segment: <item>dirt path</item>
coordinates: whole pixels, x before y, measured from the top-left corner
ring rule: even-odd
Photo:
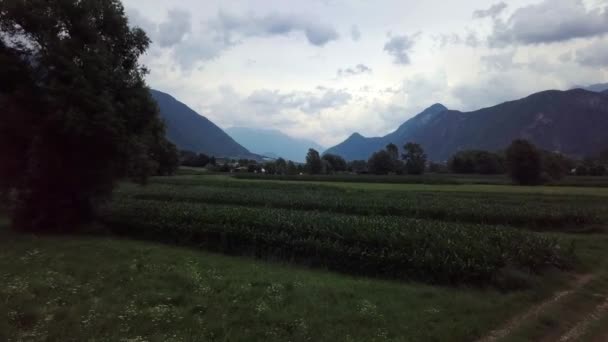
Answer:
[[[573,327],[560,337],[559,342],[577,341],[588,332],[589,327],[594,323],[601,319],[608,311],[608,297],[603,302],[596,306],[596,308]]]
[[[524,323],[539,316],[543,312],[550,306],[555,303],[559,302],[587,284],[595,277],[591,273],[577,277],[572,283],[570,289],[558,292],[551,298],[533,307],[524,313],[513,318],[502,327],[489,333],[488,335],[477,341],[479,342],[493,342],[502,339],[518,328]],[[563,340],[567,342],[572,340]]]

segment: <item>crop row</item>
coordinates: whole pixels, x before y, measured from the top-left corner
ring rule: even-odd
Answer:
[[[506,175],[457,174],[443,174],[407,175],[368,175],[346,174],[324,175],[272,175],[245,173],[239,173],[232,176],[238,179],[261,180],[294,181],[335,182],[364,183],[418,184],[440,184],[444,185],[469,184],[508,185],[513,184],[512,180]],[[553,186],[599,187],[608,187],[608,177],[588,176],[571,176],[551,182],[546,185]]]
[[[238,179],[261,180],[290,181],[323,182],[371,183],[410,184],[441,184],[445,185],[470,184],[510,184],[511,182],[507,177],[503,176],[451,175],[433,174],[410,176],[412,175],[367,175],[347,174],[325,175],[274,175],[243,173],[238,173],[232,176]]]
[[[119,195],[138,199],[235,205],[303,210],[309,210],[362,215],[387,215],[471,223],[511,225],[540,230],[580,230],[590,225],[608,223],[608,213],[598,198],[586,197],[491,194],[468,193],[408,192],[345,190],[331,187],[313,186],[306,188],[287,186],[279,187],[275,184],[269,188],[253,187],[251,183],[225,182],[231,186],[224,187],[222,182],[215,186],[202,186],[180,187],[156,184],[143,188],[125,188]],[[237,185],[244,185],[240,189]]]
[[[515,269],[521,272],[540,272],[548,267],[566,267],[571,257],[555,240],[533,233],[506,227],[496,227],[394,217],[345,215],[312,211],[301,211],[271,208],[257,208],[119,198],[103,209],[99,217],[117,233],[136,237],[199,247],[224,253],[256,256],[261,258],[295,262],[354,274],[418,280],[436,283],[457,283],[486,284],[496,282],[505,269]]]

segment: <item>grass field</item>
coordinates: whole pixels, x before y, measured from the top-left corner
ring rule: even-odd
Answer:
[[[601,323],[608,320],[601,305],[608,296],[604,289],[608,281],[607,194],[604,189],[587,187],[554,187],[520,188],[504,185],[451,185],[307,182],[235,179],[227,176],[186,174],[178,177],[153,179],[147,188],[123,183],[116,192],[114,200],[100,211],[103,235],[49,237],[14,234],[1,227],[0,271],[0,312],[8,318],[0,321],[0,341],[42,340],[177,341],[469,341],[495,334],[507,341],[533,341],[568,335],[597,341],[608,333]],[[546,301],[550,302],[529,317],[521,314]],[[497,331],[515,316],[527,319]],[[597,310],[596,320],[582,321]]]
[[[324,175],[272,175],[245,173],[236,173],[231,176],[238,179],[263,180],[296,181],[313,182],[365,183],[388,184],[423,184],[452,185],[470,185],[474,184],[483,185],[512,185],[512,180],[506,175],[457,174],[429,173],[422,175],[364,175],[346,174]],[[549,182],[548,186],[557,186],[592,187],[596,188],[603,187],[608,187],[608,176],[566,176],[563,179]]]

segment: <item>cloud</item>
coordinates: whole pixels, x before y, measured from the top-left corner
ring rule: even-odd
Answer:
[[[282,92],[275,90],[262,89],[254,91],[248,96],[241,100],[241,104],[250,109],[253,109],[253,113],[259,113],[263,115],[269,115],[278,114],[286,110],[297,110],[309,114],[318,114],[324,110],[340,108],[348,103],[352,97],[347,91],[341,90],[322,88],[315,91],[302,91]],[[247,110],[242,114],[247,114]]]
[[[480,57],[480,62],[486,71],[505,71],[517,68],[523,67],[523,65],[519,63],[515,63],[514,59],[516,51],[512,50],[510,51],[505,51],[483,56]]]
[[[166,18],[160,23],[156,23],[142,16],[140,12],[134,9],[126,9],[131,23],[144,29],[154,44],[152,48],[155,54],[166,53],[172,56],[182,69],[189,70],[193,68],[196,63],[211,60],[220,56],[224,51],[242,43],[245,39],[253,37],[264,37],[283,36],[300,32],[312,46],[323,46],[328,43],[339,38],[337,31],[331,26],[317,21],[304,16],[278,13],[272,13],[265,16],[257,16],[251,13],[244,15],[236,15],[220,11],[208,21],[202,23],[202,28],[196,32],[192,31],[191,14],[186,11],[175,9],[168,10]]]
[[[341,135],[354,128],[358,122],[356,117],[351,113],[349,105],[353,99],[352,95],[343,89],[335,89],[320,87],[310,90],[283,91],[264,89],[259,89],[246,94],[240,93],[230,86],[219,87],[219,97],[214,95],[213,100],[205,99],[206,104],[199,107],[200,111],[222,127],[241,126],[256,128],[265,128],[272,127],[294,136],[312,138],[328,144],[335,144],[337,131]],[[341,122],[337,126],[335,122]],[[344,127],[348,121],[348,126]]]
[[[578,64],[589,67],[608,67],[608,41],[604,40],[596,40],[591,44],[584,48],[577,50],[575,59]]]
[[[503,2],[499,2],[499,3],[493,5],[489,8],[484,10],[478,10],[474,11],[473,16],[474,19],[478,19],[490,17],[495,18],[503,12],[508,6],[507,4]]]
[[[125,11],[128,17],[128,21],[130,26],[138,27],[144,30],[147,34],[149,38],[153,39],[156,35],[158,29],[158,25],[141,14],[141,12],[135,8],[127,7]]]
[[[354,67],[350,67],[345,69],[338,69],[337,74],[338,77],[354,76],[367,73],[372,73],[372,69],[367,66],[363,64],[359,64]]]
[[[353,41],[359,41],[361,38],[361,33],[359,27],[356,25],[352,25],[350,33],[351,33],[351,37]]]
[[[456,33],[434,35],[432,38],[438,45],[440,48],[444,48],[449,45],[461,45],[463,44],[469,47],[475,48],[475,47],[479,46],[481,42],[476,32],[470,30],[464,35],[460,35]]]
[[[173,9],[168,11],[167,20],[158,25],[158,42],[161,47],[170,47],[180,43],[186,34],[190,33],[191,29],[191,17],[190,13],[186,11]]]
[[[517,9],[505,23],[497,18],[494,22],[493,32],[488,39],[490,46],[499,47],[511,44],[522,44],[526,45],[551,43],[567,41],[573,39],[597,36],[608,33],[608,10],[596,8],[588,9],[582,0],[545,0],[539,4],[531,5]]]
[[[304,16],[280,13],[273,13],[263,16],[257,16],[252,13],[245,15],[238,15],[220,11],[217,17],[210,21],[208,24],[209,29],[215,34],[217,38],[222,40],[228,44],[234,44],[240,39],[247,37],[263,37],[287,35],[294,32],[303,32],[309,43],[316,46],[322,46],[333,40],[337,40],[339,36],[337,32],[333,26],[319,22]]]
[[[384,49],[387,53],[393,57],[395,64],[406,65],[410,64],[411,60],[409,55],[414,45],[414,37],[410,37],[406,35],[398,35],[390,38],[388,42],[384,45]]]

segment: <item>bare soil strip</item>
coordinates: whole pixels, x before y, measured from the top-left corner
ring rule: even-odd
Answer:
[[[477,341],[479,342],[492,342],[497,341],[505,337],[518,328],[524,323],[538,316],[550,306],[562,300],[587,284],[595,277],[591,274],[586,274],[578,277],[572,284],[570,289],[558,292],[551,298],[533,307],[524,313],[513,318],[502,327],[489,333],[488,335]]]
[[[559,340],[560,342],[577,341],[587,332],[591,324],[597,321],[603,317],[608,311],[608,297],[602,303],[596,306],[595,310],[586,316],[579,322],[562,336]]]

